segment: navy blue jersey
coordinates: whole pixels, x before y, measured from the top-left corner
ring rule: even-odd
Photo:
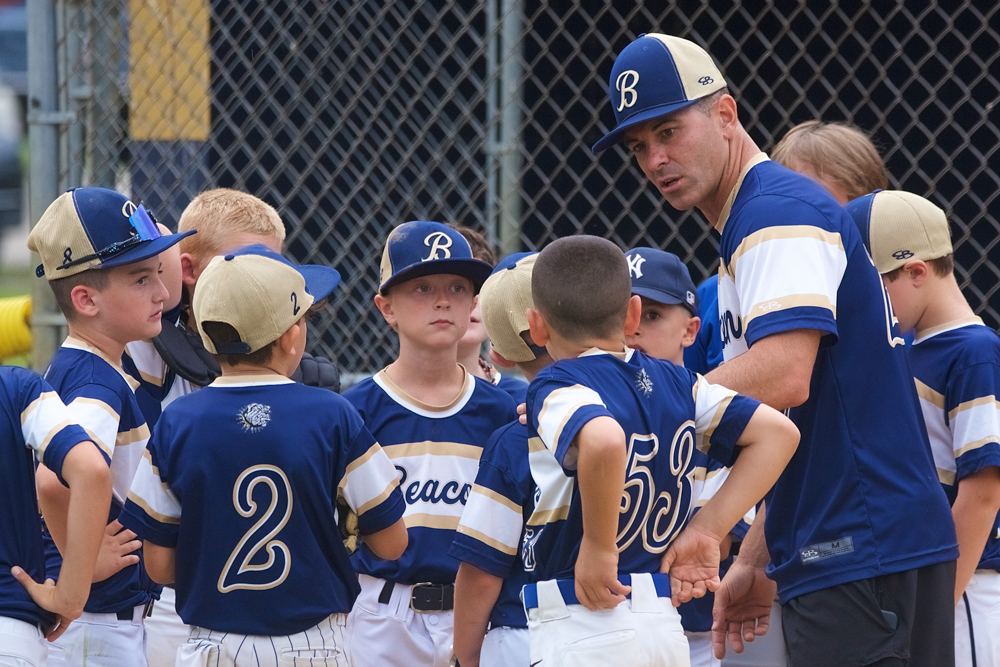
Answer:
[[[46,565],[42,535],[39,529],[39,512],[35,487],[35,459],[40,460],[62,480],[62,467],[66,454],[76,445],[89,439],[81,426],[74,423],[68,410],[54,390],[37,373],[17,367],[0,367],[0,494],[0,615],[45,627],[50,626],[56,618],[33,603],[26,591],[9,572],[11,567],[20,566],[37,582],[45,581]]]
[[[527,393],[528,383],[522,379],[508,375],[502,375],[498,370],[496,373],[497,379],[495,383],[497,387],[504,390],[509,394],[516,404],[520,405],[525,402]]]
[[[81,340],[68,337],[53,358],[45,377],[66,404],[74,420],[84,428],[90,438],[110,461],[113,492],[109,522],[118,517],[149,437],[149,430],[135,395],[138,383],[124,372],[117,360],[113,360]],[[147,577],[139,550],[140,563],[127,567],[103,581],[93,584],[85,611],[92,613],[113,613],[143,604],[157,596],[160,588]],[[53,574],[62,565],[55,548],[49,551],[53,558],[46,568]]]
[[[223,376],[198,393],[179,398],[162,413],[137,474],[121,521],[143,539],[176,550],[176,579],[177,611],[185,623],[223,632],[259,635],[284,635],[304,631],[333,613],[348,613],[360,589],[337,525],[336,500],[341,496],[357,515],[361,535],[385,529],[401,518],[403,505],[394,469],[351,405],[334,392],[302,385],[277,375]]]
[[[663,553],[688,520],[694,493],[693,451],[700,450],[725,464],[731,464],[737,454],[737,442],[760,402],[707,382],[699,374],[630,349],[621,357],[594,348],[577,358],[561,360],[541,371],[529,387],[527,406],[529,425],[529,465],[539,491],[534,512],[529,520],[523,550],[524,567],[532,581],[572,578],[583,531],[581,504],[575,476],[578,451],[573,440],[587,422],[603,415],[615,419],[624,430],[628,448],[625,487],[627,502],[619,518],[619,574],[658,572]]]
[[[526,628],[527,622],[520,596],[521,589],[528,582],[519,553],[524,537],[524,527],[534,509],[535,487],[528,464],[529,444],[527,427],[515,421],[494,433],[484,449],[475,481],[449,554],[455,558],[503,580],[501,590],[490,617],[491,628],[503,626]]]
[[[957,558],[957,545],[948,503],[938,483],[905,352],[884,288],[851,217],[824,189],[807,178],[769,161],[761,153],[746,166],[720,218],[719,310],[725,360],[731,360],[768,335],[799,329],[813,329],[822,334],[807,401],[788,413],[801,432],[801,443],[767,500],[766,538],[772,562],[768,574],[776,580],[781,601],[838,584],[925,566]],[[913,521],[913,507],[920,507],[920,521]]]
[[[1000,403],[996,400],[1000,393],[1000,339],[978,316],[918,332],[909,353],[915,381],[939,479],[950,501],[954,502],[962,479],[989,466],[1000,466]],[[1000,571],[1000,514],[995,521],[978,568]]]
[[[698,295],[698,314],[701,321],[699,331],[693,344],[684,349],[684,366],[703,375],[715,369],[723,360],[723,349],[718,306],[718,276],[714,275],[705,280],[697,289]]]
[[[150,429],[154,427],[163,409],[178,397],[191,393],[194,389],[190,382],[178,376],[161,357],[151,341],[146,340],[127,343],[125,354],[122,358],[122,369],[139,384],[135,393],[139,406]],[[164,321],[163,326],[172,326],[169,322]]]
[[[448,552],[475,480],[483,447],[493,432],[516,418],[515,405],[507,393],[488,382],[466,373],[465,386],[451,405],[440,408],[419,403],[392,383],[383,370],[353,387],[343,395],[359,410],[367,425],[399,472],[401,489],[406,503],[404,518],[409,538],[408,548],[398,561],[381,561],[362,545],[352,558],[358,572],[402,584],[433,583],[453,583],[459,563]]]

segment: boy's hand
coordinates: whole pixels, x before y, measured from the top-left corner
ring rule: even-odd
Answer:
[[[516,410],[518,415],[519,423],[522,425],[527,425],[526,407],[526,403],[522,403],[517,406]]]
[[[672,600],[675,607],[694,598],[703,597],[708,591],[716,591],[720,585],[719,573],[720,551],[718,539],[689,524],[675,539],[661,561],[660,572],[669,572],[671,584]]]
[[[140,559],[138,554],[133,553],[143,545],[132,530],[125,530],[118,520],[113,520],[106,528],[94,570],[93,583],[103,581],[125,568],[138,563]]]
[[[54,641],[65,632],[70,622],[80,616],[83,610],[82,608],[75,608],[63,601],[53,579],[49,578],[42,584],[35,582],[22,568],[15,566],[11,568],[11,573],[15,578],[26,590],[34,602],[44,609],[55,614],[57,618],[55,625],[45,631],[45,636],[48,641]]]
[[[767,632],[772,605],[776,592],[776,583],[768,578],[763,569],[744,564],[738,558],[728,572],[716,594],[713,612],[712,640],[715,656],[720,660],[725,657],[727,637],[735,653],[742,653],[745,642],[750,642]]]
[[[625,600],[625,596],[631,591],[631,587],[623,585],[617,578],[618,562],[618,552],[615,545],[608,548],[593,544],[585,535],[582,541],[575,567],[575,589],[578,600],[587,610],[612,609]]]

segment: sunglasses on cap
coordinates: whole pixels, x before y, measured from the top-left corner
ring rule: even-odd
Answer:
[[[66,263],[56,268],[57,271],[97,259],[103,261],[109,259],[142,243],[160,238],[162,235],[152,214],[141,203],[129,217],[129,222],[132,228],[132,235],[124,241],[115,242],[96,252]]]

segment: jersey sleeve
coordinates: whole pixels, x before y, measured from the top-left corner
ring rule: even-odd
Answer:
[[[707,382],[702,376],[694,374],[696,379],[692,389],[695,400],[695,414],[696,446],[701,451],[728,468],[734,463],[738,453],[738,441],[754,413],[761,403],[757,400],[744,396],[724,387]]]
[[[566,472],[575,476],[579,452],[573,442],[577,434],[589,421],[602,416],[614,417],[596,391],[579,384],[571,384],[552,378],[547,378],[535,388],[529,388],[527,411],[530,425]]]
[[[354,434],[348,447],[348,462],[343,476],[338,485],[338,493],[358,516],[358,529],[361,534],[371,534],[391,526],[403,515],[405,504],[399,488],[398,472],[378,443],[361,421],[359,415],[354,426]]]
[[[698,512],[715,494],[726,480],[729,474],[729,468],[723,466],[713,459],[709,458],[706,466],[696,468],[696,480],[694,504],[692,516]],[[741,540],[745,537],[754,518],[755,508],[751,508],[747,514],[730,530],[730,534]]]
[[[956,464],[958,481],[989,466],[1000,466],[1000,373],[1000,366],[994,363],[980,363],[969,367],[952,376],[947,386],[945,399]]]
[[[494,459],[504,456],[503,449],[520,447],[523,452],[525,468],[527,473],[527,440],[521,443],[503,440],[502,435],[510,429],[504,428],[494,434],[485,449],[476,478],[460,521],[449,555],[501,579],[506,578],[517,559],[524,525],[523,506],[527,499],[524,489],[507,471],[507,466],[494,464]]]
[[[56,474],[65,485],[62,475],[62,465],[66,455],[74,446],[90,439],[82,427],[75,423],[68,409],[58,395],[45,380],[36,374],[25,371],[21,389],[21,404],[23,408],[20,415],[21,429],[25,444],[36,452],[37,459]]]
[[[160,466],[164,456],[164,448],[169,443],[170,431],[168,420],[160,419],[138,465],[125,505],[118,519],[125,527],[135,532],[141,540],[147,540],[163,547],[176,548],[181,515],[181,503],[169,487],[164,468]]]
[[[76,389],[68,395],[63,397],[72,419],[83,427],[88,436],[101,450],[109,462],[113,458],[118,437],[121,415],[124,407],[118,394],[109,388],[92,382]]]
[[[848,260],[840,233],[830,229],[825,217],[817,210],[804,202],[784,197],[762,196],[749,201],[740,214],[759,224],[749,224],[749,232],[728,256],[725,271],[734,281],[741,308],[748,346],[769,335],[795,329],[814,329],[835,337],[837,333],[836,319],[837,293],[847,267]],[[767,225],[775,219],[791,222],[779,225]]]

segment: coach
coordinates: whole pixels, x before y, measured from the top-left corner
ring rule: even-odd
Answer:
[[[802,433],[800,447],[766,500],[766,522],[756,521],[716,596],[714,640],[718,657],[724,655],[726,635],[735,649],[764,631],[776,586],[780,602],[785,643],[793,666],[898,665],[953,666],[954,579],[957,544],[948,503],[939,483],[922,422],[909,366],[882,284],[852,220],[827,192],[807,178],[769,161],[743,128],[722,74],[705,51],[690,41],[664,35],[642,35],[622,51],[613,67],[608,90],[618,126],[594,145],[595,153],[622,142],[670,205],[682,211],[696,206],[720,234],[719,307],[725,363],[706,378],[788,412]]]

